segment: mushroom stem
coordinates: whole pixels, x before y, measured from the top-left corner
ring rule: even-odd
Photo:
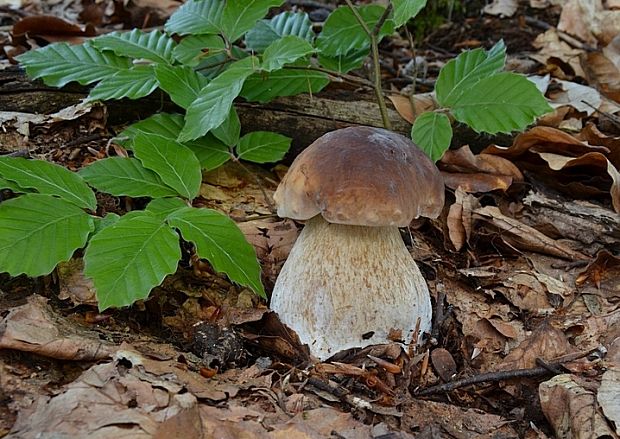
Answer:
[[[410,342],[419,317],[421,332],[430,331],[432,313],[428,287],[417,266],[404,244],[397,226],[376,227],[343,225],[329,223],[318,215],[307,221],[276,281],[271,300],[271,306],[279,315],[282,321],[297,332],[302,342],[309,345],[312,354],[320,359],[324,359],[344,349],[388,342],[389,329],[400,329],[405,341]]]

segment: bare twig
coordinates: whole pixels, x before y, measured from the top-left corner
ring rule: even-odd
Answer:
[[[593,353],[596,349],[585,352],[579,352],[565,355],[554,360],[553,362],[545,363],[545,367],[540,367],[493,372],[485,373],[470,377],[434,386],[414,392],[415,396],[426,396],[445,392],[449,392],[457,389],[475,384],[497,382],[517,378],[529,378],[562,373],[559,368],[563,366],[564,363],[583,358]]]

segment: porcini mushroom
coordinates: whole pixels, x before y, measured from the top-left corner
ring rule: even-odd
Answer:
[[[277,279],[271,298],[271,306],[285,324],[294,329],[316,358],[325,359],[344,349],[388,342],[388,335],[391,329],[401,330],[406,342],[411,341],[418,318],[420,332],[430,331],[432,313],[428,285],[403,242],[398,228],[408,226],[412,219],[422,216],[436,218],[441,212],[444,202],[443,179],[432,161],[414,144],[403,136],[383,129],[367,127],[350,127],[328,133],[316,140],[296,158],[274,194],[279,216],[307,221]]]

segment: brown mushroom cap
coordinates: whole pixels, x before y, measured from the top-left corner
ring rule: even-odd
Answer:
[[[407,226],[411,220],[420,216],[435,218],[440,214],[444,203],[444,188],[442,176],[431,159],[410,140],[403,136],[387,130],[372,127],[356,126],[333,131],[322,136],[305,149],[295,160],[274,194],[279,216],[302,220],[309,219],[320,213],[328,222],[341,224],[369,226]]]

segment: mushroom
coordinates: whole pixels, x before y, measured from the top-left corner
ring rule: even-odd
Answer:
[[[436,218],[441,212],[444,202],[443,180],[436,166],[418,147],[405,137],[383,129],[359,126],[337,130],[326,134],[315,141],[296,158],[274,194],[278,216],[307,221],[277,279],[271,298],[271,306],[285,324],[297,332],[302,342],[308,344],[313,355],[323,360],[342,350],[388,342],[391,329],[400,330],[405,342],[411,342],[418,320],[420,332],[428,332],[431,326],[432,312],[428,285],[401,238],[399,228],[408,226],[412,219],[422,216]]]

